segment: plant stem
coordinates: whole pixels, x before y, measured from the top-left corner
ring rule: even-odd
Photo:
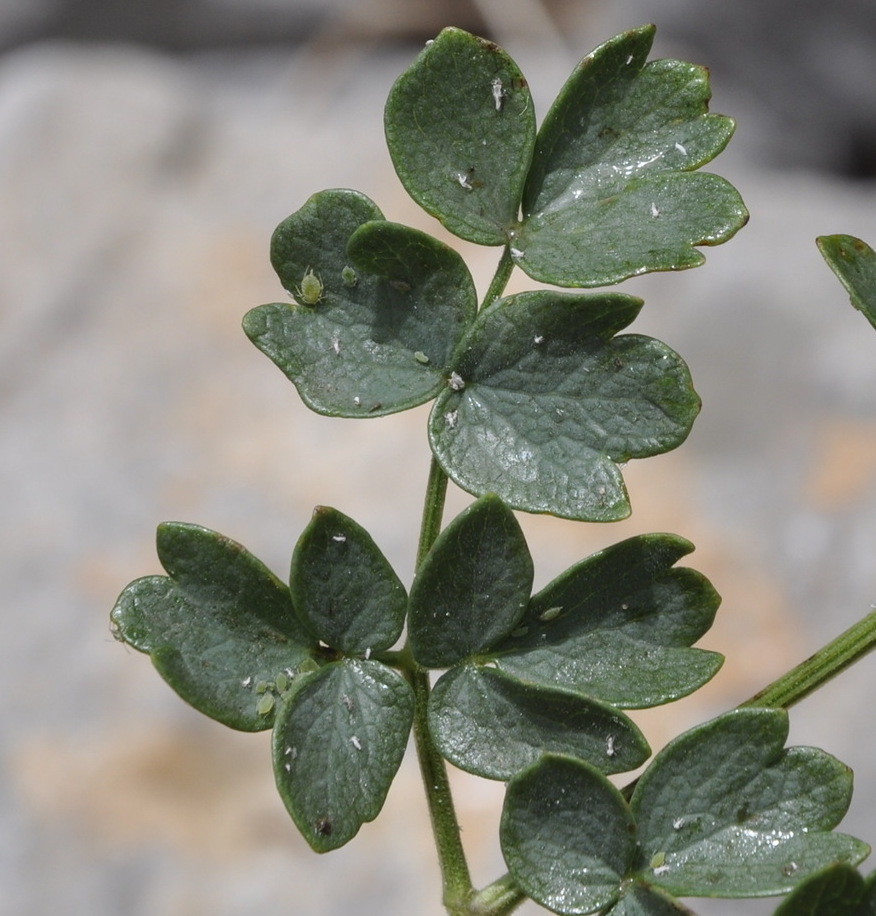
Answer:
[[[428,719],[428,702],[431,688],[428,671],[418,666],[407,645],[398,656],[403,665],[403,671],[414,691],[415,705],[413,732],[421,773],[423,779],[442,876],[444,905],[451,916],[508,916],[526,897],[509,876],[503,877],[479,893],[475,893],[460,836],[460,828],[451,792],[446,765],[432,739]],[[415,569],[420,568],[440,533],[446,496],[448,476],[432,456],[424,503]],[[502,294],[513,269],[510,248],[506,247],[482,304],[488,305]]]
[[[446,474],[433,456],[431,462],[424,504],[418,549],[415,568],[419,569],[426,556],[440,533],[447,488],[448,479]]]
[[[460,838],[460,829],[450,789],[446,765],[434,745],[428,725],[428,699],[430,688],[428,672],[420,669],[409,671],[407,675],[415,693],[415,713],[413,732],[422,776],[426,793],[443,882],[443,902],[450,914],[465,912],[462,908],[473,895],[473,887],[467,862]]]
[[[804,698],[876,648],[876,609],[866,616],[806,660],[776,680],[743,703],[741,707],[759,707],[788,708]]]
[[[481,309],[487,306],[502,295],[507,284],[514,266],[510,251],[510,246],[506,246],[495,272],[494,276],[481,304]]]
[[[522,891],[510,875],[506,874],[475,894],[472,898],[467,912],[473,916],[508,916],[524,902],[528,899],[527,895]]]

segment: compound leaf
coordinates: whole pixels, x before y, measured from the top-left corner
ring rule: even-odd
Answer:
[[[302,680],[278,710],[273,736],[274,771],[279,792],[292,818],[314,851],[323,852],[343,846],[356,834],[363,823],[373,820],[379,813],[402,758],[413,718],[414,700],[411,688],[400,674],[374,660],[346,659],[328,665]]]
[[[533,563],[521,529],[511,510],[498,497],[487,495],[470,506],[454,519],[439,536],[417,573],[410,591],[408,631],[412,651],[419,664],[431,668],[449,667],[489,647],[513,630],[526,608],[533,579]]]
[[[496,662],[501,669],[526,681],[556,686],[586,694],[621,707],[641,708],[661,704],[688,694],[713,677],[724,659],[716,653],[689,647],[709,629],[721,600],[706,578],[690,568],[672,568],[679,559],[692,551],[693,544],[668,533],[634,536],[593,555],[563,573],[533,597],[524,616],[512,634],[494,648]]]
[[[390,91],[385,111],[385,131],[389,150],[398,176],[413,199],[459,237],[484,245],[504,245],[518,217],[520,202],[532,154],[535,135],[535,115],[528,87],[517,65],[499,46],[457,28],[446,28],[421,53]]]
[[[638,728],[616,709],[565,691],[523,683],[494,669],[475,665],[453,667],[438,680],[430,697],[429,715],[432,735],[441,753],[457,767],[487,778],[506,780],[536,761],[542,753],[549,752],[568,755],[588,761],[603,773],[618,773],[636,768],[650,756],[650,748]]]
[[[823,256],[847,290],[853,305],[862,312],[871,324],[876,328],[876,254],[871,247],[859,239],[846,235],[820,236],[816,241]]]
[[[590,521],[613,521],[629,515],[629,503],[618,463],[671,450],[685,439],[701,406],[685,363],[662,342],[639,335],[612,336],[636,317],[642,301],[622,294],[573,294],[535,290],[500,299],[481,312],[460,345],[449,382],[436,400],[429,422],[430,443],[437,460],[457,485],[476,495],[494,491],[513,508]]]
[[[845,765],[819,749],[800,747],[784,749],[789,724],[784,710],[740,708],[681,735],[656,756],[639,781],[630,803],[638,825],[641,877],[679,896],[747,897],[786,894],[809,875],[836,861],[858,864],[869,852],[867,845],[849,836],[831,832],[847,811],[852,789],[852,774]]]
[[[736,190],[720,176],[693,172],[718,154],[730,139],[735,126],[730,118],[707,113],[710,90],[706,69],[676,60],[645,62],[654,37],[653,25],[622,34],[598,47],[580,63],[557,98],[540,129],[523,200],[524,219],[511,246],[515,262],[534,279],[566,286],[598,286],[653,270],[681,269],[699,265],[705,259],[694,246],[718,244],[730,238],[747,221],[747,212]]]
[[[253,343],[269,357],[296,386],[305,404],[324,415],[360,418],[390,414],[424,403],[435,396],[446,379],[446,365],[477,305],[472,279],[459,255],[444,244],[422,232],[384,221],[378,208],[365,195],[349,190],[328,190],[314,195],[276,229],[272,240],[271,259],[284,287],[296,298],[297,302],[268,304],[253,309],[244,317],[244,330]]]
[[[548,754],[509,781],[500,826],[500,837],[503,854],[511,875],[528,896],[549,909],[561,914],[585,914],[601,911],[618,899],[622,881],[633,863],[636,847],[634,824],[629,808],[618,790],[594,767],[573,758]]]
[[[165,523],[158,527],[157,542],[159,558],[168,575],[138,578],[123,591],[110,615],[118,636],[139,651],[149,653],[160,674],[181,697],[198,710],[232,728],[253,732],[271,726],[276,696],[301,671],[316,667],[311,654],[317,643],[298,622],[287,587],[242,546],[216,532],[191,524]]]
[[[300,616],[317,638],[333,648],[346,653],[368,654],[391,647],[398,639],[403,626],[407,605],[407,597],[404,587],[388,561],[367,532],[350,518],[332,508],[319,507],[296,545],[292,561],[290,587],[295,606]]]

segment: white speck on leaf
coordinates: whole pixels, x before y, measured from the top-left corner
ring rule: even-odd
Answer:
[[[444,419],[447,427],[451,429],[455,429],[457,425],[458,419],[458,411],[454,410],[448,412],[444,415]]]
[[[354,748],[358,751],[362,751],[362,744],[360,740],[355,734],[350,737],[350,741]]]
[[[615,757],[617,752],[616,745],[616,739],[614,735],[608,735],[606,741],[606,755],[610,758]]]
[[[448,380],[448,384],[451,389],[455,391],[462,391],[465,387],[465,382],[457,372],[452,371]]]
[[[496,111],[501,112],[504,106],[506,95],[501,79],[497,77],[491,81],[491,88]]]
[[[539,345],[543,343],[545,339],[543,335],[536,335],[534,338],[534,344]]]
[[[345,535],[341,534],[337,534],[332,536],[332,540],[337,543],[345,543],[347,539]]]
[[[473,187],[469,179],[469,174],[460,172],[458,172],[456,178],[457,181],[464,190],[468,191],[472,191]]]
[[[525,252],[517,248],[511,247],[510,251],[513,257],[519,260],[525,258]]]
[[[674,144],[676,150],[683,155],[686,155],[687,151],[684,145],[678,142]]]
[[[660,216],[660,212],[655,202],[651,202],[650,209],[651,215],[654,219]]]

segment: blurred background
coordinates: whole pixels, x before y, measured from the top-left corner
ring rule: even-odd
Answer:
[[[540,584],[592,551],[640,531],[676,531],[698,545],[689,563],[707,574],[725,599],[717,624],[703,644],[729,656],[709,688],[669,708],[636,716],[656,749],[676,733],[741,701],[869,611],[876,594],[876,337],[816,253],[815,236],[843,231],[876,243],[876,5],[867,0],[745,0],[712,4],[679,0],[0,0],[0,581],[4,593],[0,653],[0,915],[248,916],[252,913],[438,915],[440,891],[416,763],[407,758],[382,815],[342,851],[318,858],[299,838],[273,788],[266,735],[234,734],[190,711],[157,677],[147,659],[111,640],[107,613],[128,580],[157,571],[153,529],[166,518],[201,523],[239,540],[284,578],[291,550],[316,503],[332,504],[367,527],[409,584],[428,458],[423,409],[372,422],[346,423],[310,415],[279,371],[247,342],[238,325],[250,306],[285,298],[266,257],[272,228],[317,189],[353,186],[375,199],[388,218],[441,234],[438,226],[407,199],[392,171],[382,136],[382,106],[393,80],[444,24],[462,26],[501,43],[524,69],[542,114],[580,56],[623,29],[651,21],[659,26],[654,55],[681,57],[711,67],[715,110],[738,118],[737,138],[712,167],[739,187],[752,213],[750,225],[694,272],[645,277],[623,286],[647,300],[635,330],[665,339],[688,360],[705,407],[687,444],[675,453],[627,467],[634,516],[612,527],[524,517]],[[792,711],[792,742],[822,745],[855,768],[858,789],[844,829],[876,844],[876,739],[866,709],[876,687],[876,656]],[[454,773],[464,831],[479,885],[504,872],[495,837],[503,787]],[[770,914],[774,902],[695,902],[703,915]],[[461,245],[483,290],[498,253]],[[452,491],[448,513],[469,501]]]

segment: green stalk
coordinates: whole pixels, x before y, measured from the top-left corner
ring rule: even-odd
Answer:
[[[504,250],[491,283],[484,297],[481,308],[488,306],[502,295],[511,275],[514,265],[510,251],[510,246],[506,246]]]
[[[467,862],[460,838],[460,828],[451,793],[446,766],[432,739],[428,722],[428,704],[430,685],[428,672],[412,661],[405,674],[414,691],[415,703],[413,733],[430,815],[442,876],[444,905],[450,913],[461,913],[474,891]],[[448,478],[433,456],[431,463],[424,505],[416,565],[418,570],[440,533]]]
[[[475,893],[460,836],[460,827],[451,793],[446,765],[432,739],[428,721],[428,702],[431,688],[428,671],[418,666],[407,645],[398,656],[405,661],[403,671],[414,691],[415,703],[413,734],[426,795],[442,876],[444,905],[451,916],[507,916],[526,898],[509,877],[505,876],[479,893]],[[448,477],[433,456],[431,462],[424,503],[415,569],[420,568],[440,533],[446,496]],[[502,294],[513,268],[510,249],[506,247],[482,304],[488,305]]]
[[[467,912],[473,916],[508,916],[528,899],[527,895],[522,891],[510,875],[506,874],[474,895]]]
[[[876,609],[866,616],[806,660],[776,680],[743,703],[741,707],[757,707],[788,708],[803,699],[876,648]]]

